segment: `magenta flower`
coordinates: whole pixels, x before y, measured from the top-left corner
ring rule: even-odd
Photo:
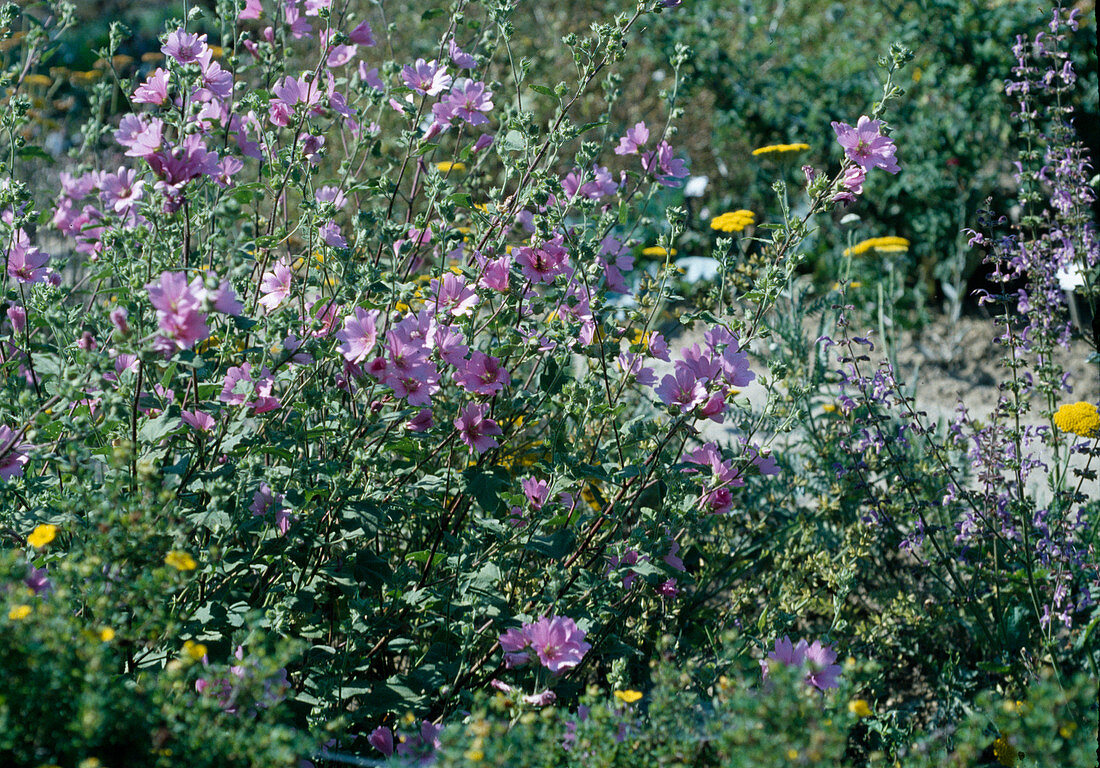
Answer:
[[[533,624],[525,625],[523,634],[538,657],[541,664],[555,674],[577,666],[591,647],[584,639],[586,633],[578,628],[572,619],[565,617],[543,617]]]
[[[654,391],[665,405],[679,407],[681,413],[687,413],[703,402],[708,395],[705,387],[687,367],[678,367],[674,375],[665,375]]]
[[[6,310],[6,314],[11,324],[14,333],[22,333],[26,326],[26,312],[25,308],[19,305],[12,305]]]
[[[465,52],[458,46],[453,38],[448,43],[448,53],[455,66],[461,69],[472,69],[476,67],[476,59],[471,55]]]
[[[433,114],[437,123],[446,126],[454,117],[475,126],[487,124],[490,120],[483,114],[493,110],[492,91],[488,89],[485,83],[465,78],[459,78],[446,98],[433,106]]]
[[[196,277],[189,284],[184,273],[162,272],[157,282],[148,283],[145,287],[149,294],[151,303],[157,311],[157,317],[161,333],[159,349],[166,352],[173,346],[183,349],[192,347],[196,342],[206,338],[210,331],[201,309],[206,292],[201,279]]]
[[[366,310],[357,306],[352,315],[345,318],[343,329],[336,334],[336,338],[342,342],[337,348],[345,360],[354,363],[361,363],[375,346],[377,338],[376,322],[379,314],[376,310]]]
[[[23,467],[28,463],[29,459],[25,452],[32,446],[20,443],[14,432],[4,424],[0,429],[0,451],[4,451],[0,456],[0,479],[7,481],[23,475]]]
[[[120,167],[116,173],[102,173],[99,178],[100,198],[106,206],[111,207],[117,214],[127,215],[134,211],[143,197],[145,181],[137,179],[136,170]]]
[[[280,260],[272,267],[271,271],[264,273],[261,280],[260,289],[262,295],[258,302],[268,312],[272,312],[286,300],[290,293],[292,276],[290,268],[285,262]]]
[[[664,186],[675,187],[680,186],[681,180],[687,177],[689,173],[683,160],[673,156],[671,147],[666,141],[662,141],[655,152],[642,155],[641,160],[643,169],[653,174],[658,183]]]
[[[392,756],[394,752],[394,737],[390,728],[383,726],[379,726],[371,732],[367,741],[387,758]]]
[[[238,14],[238,21],[260,19],[263,9],[261,0],[246,0],[244,9]]]
[[[815,641],[805,649],[805,659],[807,667],[805,682],[823,692],[828,689],[838,687],[838,678],[842,668],[835,663],[837,656],[834,650],[819,641]]]
[[[865,171],[877,166],[892,174],[900,170],[895,158],[896,146],[891,139],[881,134],[882,121],[872,120],[862,115],[854,128],[848,124],[836,122],[831,123],[840,144],[848,157]]]
[[[16,232],[13,245],[7,254],[7,271],[8,275],[21,283],[37,283],[46,281],[48,274],[47,266],[50,256],[31,245],[25,234],[21,229]]]
[[[122,117],[119,128],[114,135],[115,140],[122,146],[126,148],[126,156],[145,158],[149,157],[161,147],[163,130],[163,121],[156,118],[147,120],[144,116],[133,114],[127,114]]]
[[[464,369],[456,371],[454,378],[459,385],[471,393],[486,395],[494,395],[500,393],[506,385],[511,384],[511,378],[507,371],[502,367],[499,359],[474,350]]]
[[[836,654],[831,648],[816,640],[812,645],[803,639],[793,645],[788,636],[775,640],[774,650],[767,655],[766,661],[761,661],[762,671],[766,679],[769,669],[777,664],[805,669],[804,682],[820,691],[838,687],[838,678],[842,668],[835,664]]]
[[[619,144],[614,151],[616,155],[638,154],[644,147],[648,141],[650,136],[648,128],[644,122],[638,122],[634,127],[627,130],[625,135],[620,138]]]
[[[510,255],[505,255],[495,259],[486,261],[484,265],[481,279],[479,283],[482,287],[501,292],[508,292],[511,264],[512,260]]]
[[[368,22],[364,20],[347,34],[352,43],[369,47],[373,47],[376,43],[373,37],[371,28]]]
[[[551,284],[558,274],[566,274],[568,267],[568,252],[563,245],[563,238],[560,234],[538,246],[524,246],[514,250],[515,259],[525,277],[535,283],[541,282]]]
[[[175,30],[169,34],[165,43],[161,49],[162,53],[173,58],[182,65],[198,62],[202,53],[208,50],[206,35],[195,35],[182,30]]]
[[[24,585],[30,589],[36,597],[47,594],[53,589],[52,583],[48,577],[48,572],[46,568],[38,568],[31,566],[26,577],[24,579]]]
[[[497,441],[494,436],[499,436],[503,434],[502,430],[495,420],[485,417],[488,410],[485,404],[471,404],[465,408],[454,422],[455,428],[458,432],[460,439],[472,450],[480,454],[498,445]]]
[[[246,405],[258,414],[267,412],[279,408],[281,404],[272,394],[274,382],[270,372],[266,367],[262,369],[257,379],[253,381],[251,365],[247,362],[238,367],[230,367],[226,373],[219,399],[223,402],[233,405]]]
[[[319,103],[322,95],[317,81],[311,82],[308,75],[304,75],[300,80],[289,76],[282,78],[273,86],[272,91],[280,103],[292,108],[299,104],[303,104],[310,108],[316,107]]]
[[[157,68],[146,80],[136,88],[132,98],[133,103],[145,103],[157,105],[163,105],[168,97],[168,72],[162,68]]]
[[[293,521],[294,517],[289,510],[284,507],[285,494],[274,493],[268,484],[262,482],[255,494],[249,509],[254,516],[266,516],[270,513],[273,513],[275,525],[281,535],[285,535]]]
[[[208,49],[201,54],[199,61],[202,71],[201,86],[195,93],[195,97],[198,101],[223,100],[231,96],[234,81],[233,74],[222,68],[219,62],[213,59],[213,52]]]
[[[430,282],[430,287],[436,294],[436,311],[449,311],[452,316],[469,316],[479,302],[478,297],[475,290],[467,285],[465,277],[449,272],[444,274],[441,281],[433,278]]]
[[[421,58],[411,65],[405,65],[402,70],[402,79],[411,90],[429,96],[435,96],[451,87],[453,79],[434,59],[428,62]]]
[[[416,432],[424,432],[430,430],[434,425],[434,421],[433,414],[430,408],[422,408],[415,414],[413,418],[406,422],[405,426],[409,431]]]
[[[357,53],[357,45],[336,45],[332,47],[326,60],[326,66],[330,68],[336,68],[346,65],[354,59]]]
[[[347,203],[347,198],[338,187],[330,186],[324,186],[315,191],[315,199],[319,202],[330,202],[337,208],[345,208]]]
[[[338,225],[333,220],[329,220],[319,228],[319,235],[324,243],[329,246],[335,248],[348,248],[347,240],[342,236]]]
[[[203,433],[211,433],[216,423],[214,417],[202,411],[185,411],[181,412],[182,421],[190,426],[197,431]]]
[[[535,510],[541,510],[547,500],[549,493],[549,484],[544,480],[538,480],[534,478],[527,478],[522,481],[521,485],[529,504]]]

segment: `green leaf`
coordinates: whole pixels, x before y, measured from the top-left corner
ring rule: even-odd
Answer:
[[[500,151],[517,152],[523,152],[526,148],[526,141],[523,135],[519,131],[513,130],[509,130],[505,136],[498,143]]]
[[[538,93],[552,98],[557,99],[555,92],[550,88],[546,86],[534,84],[528,86],[534,91]]]

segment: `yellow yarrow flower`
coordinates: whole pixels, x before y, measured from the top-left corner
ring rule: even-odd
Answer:
[[[869,706],[867,701],[863,699],[854,699],[848,703],[848,711],[860,718],[865,718],[872,715],[872,711]]]
[[[181,571],[186,571],[193,570],[197,567],[197,563],[189,553],[181,551],[170,551],[165,558],[165,564]]]
[[[42,548],[54,540],[58,530],[57,526],[48,524],[42,524],[37,526],[27,539],[27,543],[36,548]]]
[[[1016,764],[1018,753],[1016,749],[1008,740],[1003,737],[998,737],[993,744],[994,757],[1000,765],[1010,768]]]
[[[765,154],[794,152],[806,150],[810,148],[808,144],[802,143],[793,143],[789,144],[777,144],[764,146],[753,150],[751,155],[756,156]]]
[[[843,252],[845,256],[861,255],[872,249],[879,253],[906,252],[910,245],[910,241],[904,238],[896,236],[887,236],[885,237],[870,238],[857,243]]]
[[[618,690],[614,691],[614,696],[621,701],[625,703],[630,704],[637,702],[643,697],[643,693],[633,690],[628,689],[626,690]]]
[[[208,649],[203,643],[197,643],[192,640],[188,640],[184,642],[183,651],[186,656],[195,661],[201,661],[203,657],[207,655]]]
[[[1062,405],[1054,415],[1054,422],[1057,428],[1063,432],[1072,433],[1087,438],[1095,438],[1100,437],[1100,415],[1096,405],[1082,401],[1074,403]]]
[[[716,231],[729,232],[740,232],[746,227],[755,223],[755,215],[752,211],[743,209],[738,210],[721,214],[715,218],[710,223],[710,227]]]
[[[101,642],[110,642],[116,636],[116,632],[112,628],[106,627],[99,630],[97,634]]]
[[[53,79],[49,76],[38,73],[30,73],[24,78],[24,82],[26,85],[48,87],[53,84]]]
[[[466,170],[466,166],[463,162],[457,161],[442,161],[436,163],[436,168],[441,172],[445,174],[451,171],[460,172]]]
[[[651,246],[642,249],[642,255],[652,257],[664,256],[670,253],[664,248],[660,246]],[[678,252],[674,247],[671,251],[671,255],[675,256]]]
[[[17,621],[25,619],[31,614],[32,610],[31,606],[24,604],[12,606],[9,612],[8,617],[10,620]]]

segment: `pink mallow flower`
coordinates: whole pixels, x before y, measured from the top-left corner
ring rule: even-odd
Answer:
[[[483,395],[494,395],[500,393],[506,385],[511,384],[511,378],[508,372],[502,367],[499,359],[478,351],[473,351],[464,369],[457,370],[453,378],[460,386],[471,393]]]
[[[173,58],[180,64],[186,64],[198,62],[202,54],[208,49],[207,42],[207,35],[197,35],[181,30],[175,30],[169,34],[165,43],[161,49],[162,53]]]
[[[291,288],[292,275],[289,267],[284,261],[280,260],[268,272],[264,273],[261,279],[260,290],[262,294],[258,301],[260,305],[264,307],[267,312],[272,312],[282,304],[288,298]]]
[[[16,229],[13,245],[6,254],[8,275],[21,283],[37,283],[46,281],[49,271],[46,266],[50,260],[50,256],[31,245],[28,237],[22,229]]]
[[[577,627],[576,623],[567,616],[544,617],[533,623],[525,623],[521,630],[511,629],[500,636],[499,641],[506,655],[506,666],[518,666],[530,660],[532,651],[543,666],[555,674],[576,667],[592,646],[584,640],[586,633]]]
[[[451,87],[453,79],[434,59],[428,62],[421,58],[411,65],[404,65],[402,72],[402,79],[411,90],[429,96],[435,96]]]
[[[495,420],[485,417],[488,410],[485,404],[471,404],[465,408],[454,422],[455,428],[458,432],[460,439],[472,450],[480,454],[498,445],[497,441],[494,436],[499,436],[504,433]]]
[[[159,348],[166,351],[174,346],[184,350],[210,335],[210,330],[206,323],[206,315],[200,310],[206,293],[201,278],[196,277],[189,284],[183,272],[163,272],[156,282],[146,284],[151,303],[157,311],[157,318],[161,334]]]
[[[145,81],[136,88],[132,98],[133,103],[146,103],[161,106],[168,98],[168,71],[162,68],[157,68]]]
[[[766,679],[769,670],[778,665],[800,668],[805,670],[804,682],[820,691],[838,687],[838,678],[842,668],[835,664],[836,652],[819,641],[809,644],[804,638],[793,644],[788,636],[775,639],[774,648],[761,663],[762,671]]]
[[[285,494],[274,493],[268,484],[262,482],[255,494],[249,509],[254,516],[267,516],[272,512],[276,528],[281,535],[285,535],[293,521],[293,516],[289,510],[284,507]]]
[[[900,170],[895,158],[896,146],[891,139],[881,134],[882,120],[871,120],[866,116],[861,116],[855,126],[833,121],[831,125],[836,133],[838,142],[844,150],[847,157],[866,171],[878,166],[892,175]]]
[[[377,340],[377,333],[376,324],[380,313],[375,310],[366,310],[356,306],[353,315],[347,316],[344,321],[343,330],[337,332],[336,337],[342,342],[337,348],[346,361],[357,364],[363,362],[374,347]]]
[[[568,270],[568,252],[563,244],[563,235],[558,235],[550,240],[536,246],[526,246],[515,249],[515,261],[520,265],[523,275],[534,283],[542,282],[549,284],[554,282],[555,277],[559,274],[565,274]]]
[[[29,449],[30,445],[22,444],[11,429],[4,424],[0,429],[0,457],[0,480],[8,481],[15,477],[23,476],[23,467],[28,463],[29,459],[25,452]]]
[[[638,122],[634,127],[627,130],[625,135],[620,138],[619,144],[614,151],[616,155],[638,154],[649,140],[650,134],[645,122]]]

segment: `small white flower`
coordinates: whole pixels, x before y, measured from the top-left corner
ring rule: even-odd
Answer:
[[[707,176],[692,176],[685,185],[684,192],[685,197],[697,198],[703,196],[707,187],[709,181]]]
[[[1062,267],[1057,271],[1056,276],[1063,291],[1071,292],[1077,288],[1085,285],[1085,278],[1083,272],[1078,264],[1074,263],[1066,267]]]

